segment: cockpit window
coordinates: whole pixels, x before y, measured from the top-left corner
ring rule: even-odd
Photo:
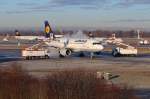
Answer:
[[[74,42],[84,42],[84,43],[88,41],[86,40],[77,40]]]
[[[101,43],[93,43],[93,45],[101,45]]]

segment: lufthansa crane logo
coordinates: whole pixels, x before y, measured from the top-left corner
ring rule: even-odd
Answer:
[[[50,29],[48,25],[45,29],[45,32],[48,33],[50,32]]]

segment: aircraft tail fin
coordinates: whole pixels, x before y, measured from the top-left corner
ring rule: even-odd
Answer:
[[[15,30],[15,36],[21,36],[20,32],[17,30]]]
[[[54,39],[54,34],[50,26],[48,21],[45,21],[45,37],[47,38]]]
[[[136,38],[140,39],[141,38],[140,35],[140,30],[137,30],[138,37]]]

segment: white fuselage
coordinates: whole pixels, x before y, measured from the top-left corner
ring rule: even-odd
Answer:
[[[47,38],[44,36],[15,36],[15,39],[22,40],[45,40]],[[56,38],[60,38],[64,36],[62,35],[55,35]]]
[[[21,40],[40,40],[46,38],[43,36],[15,36],[16,39]]]
[[[45,41],[45,42],[48,46],[55,47],[61,49],[65,48],[68,49],[69,49],[74,52],[86,51],[93,52],[98,52],[102,50],[103,50],[104,47],[99,43],[99,41],[92,39],[77,39],[69,38],[71,39],[63,38],[59,38],[55,40]]]
[[[120,38],[106,38],[98,37],[94,37],[93,39],[98,41],[102,43],[104,44],[102,45],[107,45],[105,44],[110,43],[114,44],[123,42],[124,41]]]

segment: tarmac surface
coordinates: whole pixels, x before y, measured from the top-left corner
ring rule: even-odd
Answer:
[[[11,44],[14,48],[7,50],[5,47],[3,50],[3,46],[6,47],[4,43],[0,43],[0,45],[4,45],[0,47],[0,66],[7,66],[12,64],[13,63],[18,63],[30,73],[33,75],[38,76],[40,77],[55,71],[75,70],[80,70],[80,69],[88,71],[95,70],[93,71],[108,72],[117,75],[119,75],[119,77],[112,80],[114,83],[125,84],[139,90],[137,93],[140,95],[147,97],[149,97],[144,99],[150,99],[150,53],[146,54],[140,54],[136,57],[115,57],[111,56],[111,52],[103,51],[100,55],[96,55],[93,59],[90,59],[89,55],[86,55],[86,57],[76,57],[79,55],[74,55],[64,58],[55,58],[40,60],[23,60],[21,56],[21,50],[17,49],[16,48],[16,43]],[[148,51],[149,53],[149,48]]]
[[[22,60],[22,58],[13,58],[11,57],[10,59],[3,61],[0,62],[0,66],[8,66],[14,63],[20,64],[21,66],[27,70],[30,74],[40,77],[42,77],[52,72],[70,70],[82,70],[89,71],[104,72],[108,72],[115,75],[119,75],[119,77],[112,80],[113,83],[124,84],[128,85],[127,86],[135,88],[137,91],[137,95],[144,97],[146,97],[142,99],[149,99],[150,95],[150,56],[146,56],[130,57],[119,57],[115,58],[108,54],[102,53],[105,55],[100,55],[92,59],[91,60],[88,56],[86,57],[81,57],[83,58],[77,57],[57,58],[48,59],[44,60]]]
[[[23,60],[21,57],[20,51],[18,50],[5,50],[0,52],[0,66],[8,66],[8,65],[13,63],[16,62],[19,64],[20,64],[31,73],[36,75],[38,74],[39,76],[53,71],[78,69],[91,70],[101,71],[106,72],[111,72],[109,73],[120,75],[120,77],[116,79],[118,83],[118,81],[121,83],[127,83],[127,84],[136,88],[150,88],[150,55],[140,55],[136,57],[112,57],[110,53],[108,52],[104,52],[99,55],[95,56],[92,60],[88,55],[86,57],[68,56],[70,57],[62,58],[55,58],[40,60]]]

